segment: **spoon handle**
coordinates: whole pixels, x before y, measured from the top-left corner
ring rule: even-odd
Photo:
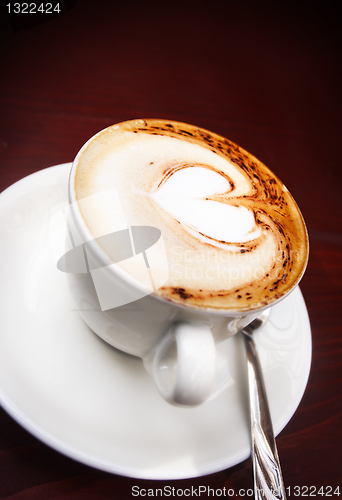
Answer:
[[[252,451],[254,478],[254,492],[256,500],[286,500],[285,488],[275,440],[262,371],[256,347],[252,336],[249,332],[248,327],[242,331],[246,346],[249,390],[251,421]]]

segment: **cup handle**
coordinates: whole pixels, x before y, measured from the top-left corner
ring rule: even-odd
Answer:
[[[150,354],[144,361],[145,367],[153,376],[158,389],[163,398],[168,402],[175,405],[195,406],[205,401],[213,389],[216,371],[216,352],[215,343],[209,325],[188,323],[175,323]]]

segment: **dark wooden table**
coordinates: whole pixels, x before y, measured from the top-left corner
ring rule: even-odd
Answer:
[[[316,487],[316,495],[322,498],[339,486],[342,494],[342,359],[341,300],[342,296],[341,137],[341,41],[337,2],[285,2],[133,1],[78,0],[74,6],[60,1],[65,13],[40,24],[38,17],[20,21],[2,16],[0,109],[1,115],[1,142],[0,191],[24,176],[51,165],[71,161],[84,142],[96,132],[116,122],[134,118],[162,117],[196,124],[227,137],[256,155],[280,177],[295,197],[307,222],[311,245],[309,266],[301,284],[311,320],[313,344],[312,368],[307,388],[298,410],[277,439],[285,480],[294,498],[298,486],[303,497],[307,487]],[[0,499],[63,499],[132,498],[132,485],[153,490],[168,485],[180,489],[205,485],[215,489],[235,489],[237,498],[247,498],[237,491],[253,487],[251,459],[232,468],[201,478],[161,482],[130,479],[96,470],[65,457],[31,436],[0,408]]]

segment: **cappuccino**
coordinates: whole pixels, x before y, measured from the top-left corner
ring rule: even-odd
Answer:
[[[118,214],[109,206],[97,206],[95,194],[112,189],[117,190],[124,216],[128,226],[153,226],[161,230],[167,254],[169,277],[166,283],[154,291],[157,296],[170,301],[196,308],[204,308],[243,312],[266,306],[281,298],[297,284],[304,272],[308,257],[308,239],[305,224],[296,203],[284,185],[267,167],[253,156],[232,142],[218,135],[191,125],[163,120],[134,120],[109,127],[90,140],[81,151],[77,159],[74,189],[78,200],[93,196],[95,206],[83,210],[80,202],[81,214],[92,235],[104,234]],[[104,238],[100,243],[107,255],[115,261],[111,247]],[[117,263],[125,272],[130,273],[130,266],[124,261]],[[165,261],[160,258],[160,273]],[[158,255],[153,264],[158,267]]]

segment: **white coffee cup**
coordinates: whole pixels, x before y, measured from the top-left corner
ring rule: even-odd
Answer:
[[[184,305],[167,300],[148,291],[112,261],[90,231],[82,215],[75,191],[75,177],[80,157],[85,149],[99,133],[84,145],[74,160],[69,179],[69,226],[73,243],[79,250],[76,259],[85,259],[83,269],[69,274],[70,290],[81,316],[89,327],[99,336],[111,345],[127,353],[142,358],[146,370],[151,374],[162,397],[168,402],[175,405],[195,406],[203,402],[212,394],[214,386],[219,385],[217,380],[217,346],[255,319],[268,305],[245,312],[239,311],[188,307]],[[99,297],[98,276],[107,297],[115,297],[117,301],[114,307],[103,306]],[[298,282],[281,299],[291,292]],[[97,270],[97,276],[91,270]]]
[[[163,398],[170,403],[178,405],[197,405],[205,401],[211,394],[215,384],[220,385],[216,378],[216,353],[217,345],[231,336],[254,319],[260,311],[254,311],[246,315],[215,311],[197,310],[167,301],[152,294],[148,294],[130,279],[129,275],[116,268],[109,262],[107,256],[88,232],[71,192],[70,199],[71,215],[73,219],[73,239],[81,238],[83,243],[87,242],[87,262],[96,260],[102,274],[101,278],[107,290],[112,290],[115,295],[125,298],[126,304],[106,310],[102,310],[99,299],[99,295],[90,272],[84,273],[69,273],[69,286],[75,303],[82,318],[94,332],[111,345],[125,352],[142,358],[145,368],[153,376],[158,389]],[[80,233],[75,237],[76,230]]]

